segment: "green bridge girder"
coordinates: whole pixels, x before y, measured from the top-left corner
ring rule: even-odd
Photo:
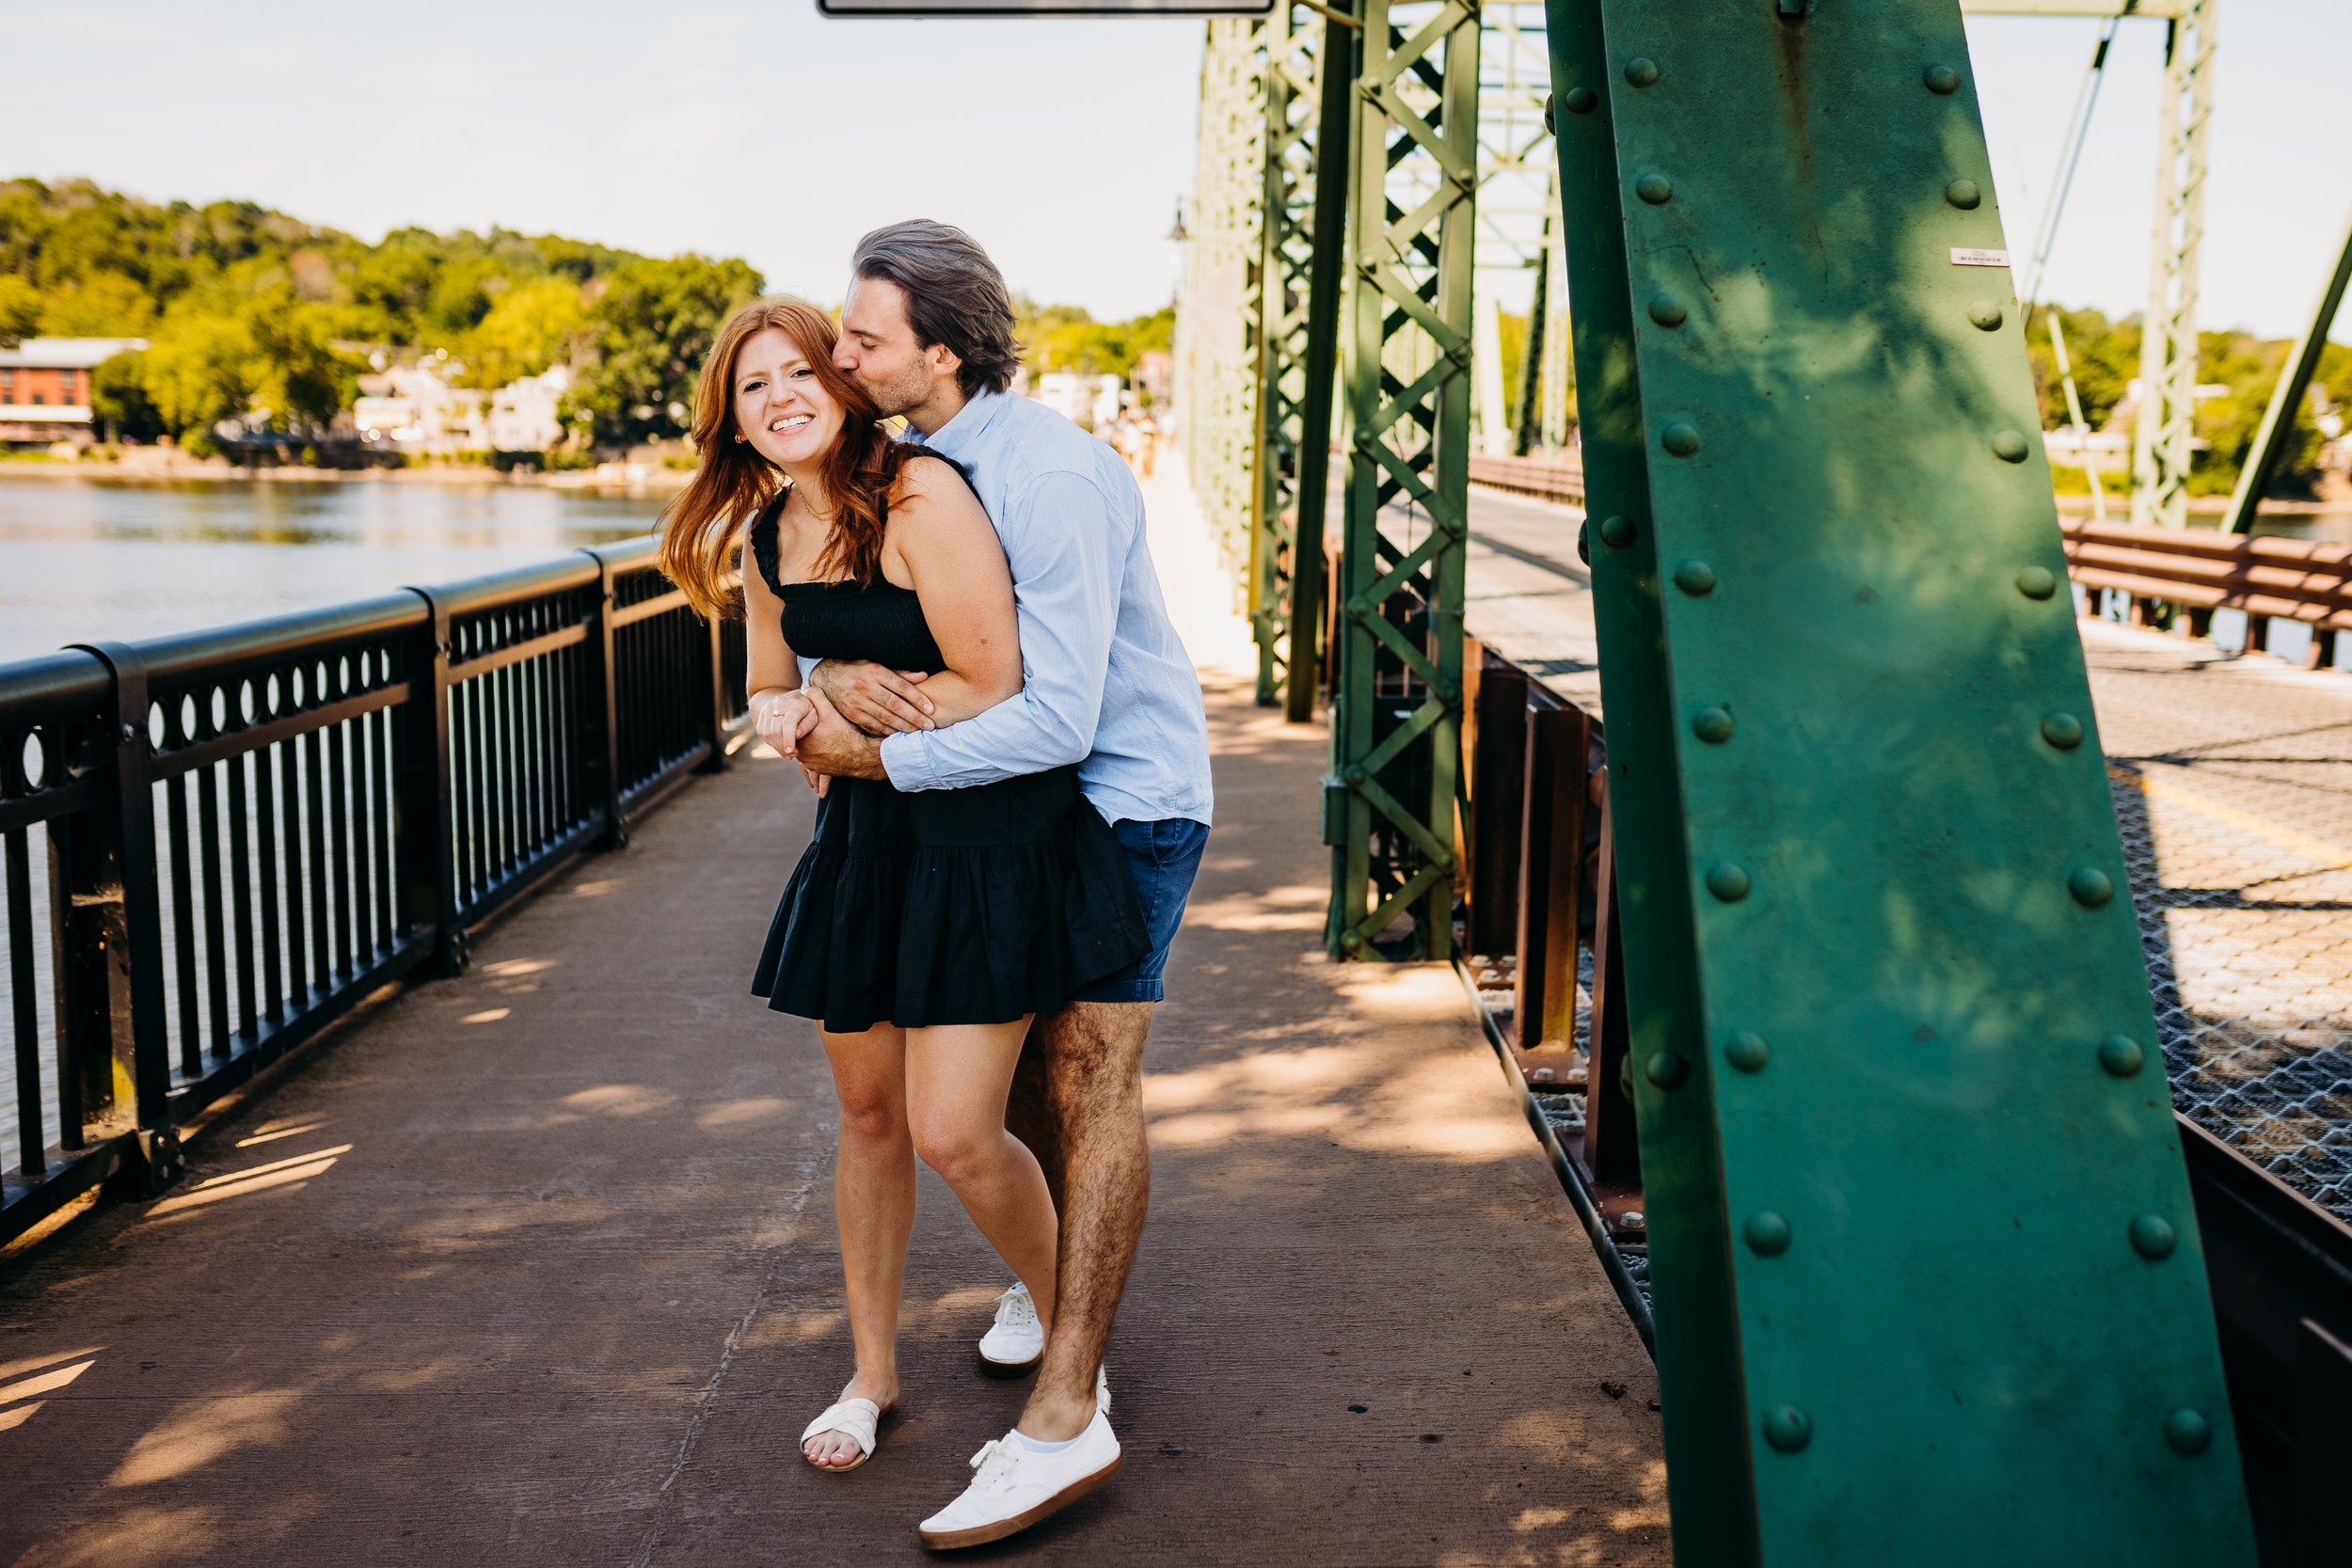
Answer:
[[[2004,249],[1958,1],[1549,0],[1554,119],[1611,749],[1611,784],[1677,1555],[1701,1564],[1963,1564],[2004,1554],[2051,1561],[2250,1563],[2252,1547],[2210,1307],[2083,667],[2010,273],[1981,256]],[[1301,506],[1320,479],[1336,335],[1346,471],[1332,628],[1331,947],[1336,956],[1446,958],[1451,935],[1471,383],[1481,10],[1473,0],[1357,0],[1354,29],[1294,2],[1269,24],[1213,24],[1213,71],[1261,95],[1255,140],[1229,107],[1216,139],[1252,162],[1212,223],[1248,327],[1247,406],[1220,420],[1219,454],[1251,420],[1247,567],[1262,651],[1260,694],[1302,717],[1318,688],[1320,509]],[[2210,33],[2190,28],[2173,85],[2210,69]]]
[[[2071,603],[2019,315],[2006,269],[1966,263],[2004,245],[1957,1],[1552,0],[1550,35],[1623,918],[1676,1549],[1691,1564],[2250,1563],[2252,1545],[2206,1285]]]
[[[1959,0],[1548,0],[1553,119],[1610,743],[1611,791],[1677,1556],[1699,1564],[2251,1563],[2253,1548],[2203,1270],[2072,607],[2023,334],[1977,103]],[[1207,271],[1245,325],[1224,405],[1195,388],[1210,502],[1247,581],[1261,649],[1260,695],[1303,719],[1319,690],[1334,699],[1324,828],[1335,860],[1327,939],[1334,956],[1446,958],[1451,940],[1470,419],[1481,10],[1475,0],[1290,1],[1270,23],[1213,23],[1202,154],[1241,160],[1195,226],[1219,248]],[[2152,0],[2178,23],[2165,189],[2194,198],[2215,0]],[[1335,346],[1346,473],[1333,608],[1316,601]],[[2178,317],[2193,308],[2196,214],[2175,201],[2155,284]],[[1970,9],[2075,9],[2087,0],[1967,0]]]

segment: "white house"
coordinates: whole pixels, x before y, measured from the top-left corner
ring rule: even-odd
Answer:
[[[1036,376],[1031,397],[1089,429],[1104,427],[1118,418],[1120,405],[1121,378],[1112,374],[1086,375],[1064,372],[1047,372]]]
[[[360,380],[361,393],[353,407],[353,423],[364,440],[419,456],[449,456],[466,452],[542,451],[561,441],[563,431],[556,418],[557,406],[571,384],[568,370],[559,366],[536,376],[519,378],[493,391],[450,386],[444,375],[445,362],[430,361],[412,367],[396,366]]]
[[[556,366],[537,376],[518,378],[494,392],[485,432],[490,451],[503,452],[541,452],[560,443],[564,433],[557,416],[559,404],[570,387],[572,378],[567,367]]]

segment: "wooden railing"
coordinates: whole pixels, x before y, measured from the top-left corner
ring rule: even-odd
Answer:
[[[2164,606],[2177,607],[2177,628],[2192,636],[2208,636],[2214,610],[2233,610],[2248,615],[2248,648],[2266,651],[2272,620],[2302,623],[2313,633],[2303,662],[2312,669],[2335,664],[2337,632],[2352,626],[2352,546],[2123,524],[2078,522],[2064,527],[2066,555],[2073,578],[2090,589],[2113,590],[2129,597],[2128,620],[2134,625],[2157,624],[2164,616]]]
[[[1473,455],[1470,460],[1470,478],[1474,483],[1548,500],[1581,506],[1584,499],[1584,483],[1581,463],[1566,463],[1545,459]]]

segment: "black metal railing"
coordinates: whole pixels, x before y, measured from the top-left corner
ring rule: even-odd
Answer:
[[[176,1127],[401,974],[462,970],[469,929],[588,849],[624,845],[630,820],[695,770],[718,766],[744,714],[742,626],[704,622],[654,569],[651,542],[591,550],[490,577],[219,630],[128,643],[94,643],[0,668],[0,874],[4,874],[7,1012],[13,1043],[13,1130],[0,1125],[0,1243],[14,1238],[103,1180],[151,1191],[178,1170]]]
[[[1652,1338],[1645,1189],[1629,1067],[1629,1023],[1618,920],[1602,718],[1585,711],[1473,638],[1466,648],[1463,844],[1456,886],[1463,972],[1478,996],[1486,1029],[1637,1330]],[[2174,1097],[2239,1441],[2263,1540],[2278,1540],[2299,1520],[2340,1517],[2332,1457],[2352,1450],[2352,1408],[2308,1391],[2352,1386],[2352,1227],[2223,1141],[2233,1130],[2175,1079]],[[2135,896],[2154,882],[2136,875]]]

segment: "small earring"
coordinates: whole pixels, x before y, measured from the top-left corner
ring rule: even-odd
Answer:
[[[739,431],[734,435],[735,441],[739,444],[744,442],[746,438]]]

